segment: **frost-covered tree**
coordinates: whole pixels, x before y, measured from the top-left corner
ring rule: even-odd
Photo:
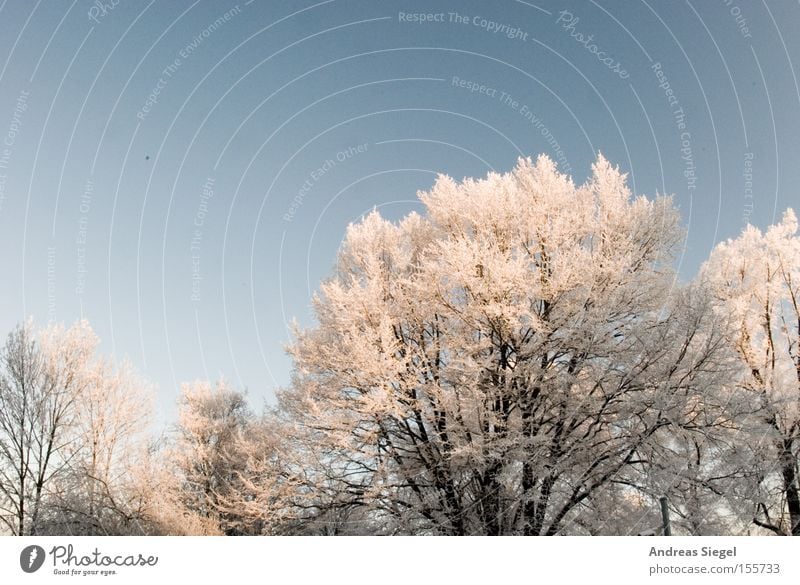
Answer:
[[[291,349],[296,369],[292,387],[281,394],[281,406],[294,422],[297,442],[305,446],[307,479],[319,516],[357,509],[366,524],[389,533],[494,534],[545,534],[604,532],[624,531],[619,522],[602,518],[620,511],[596,507],[622,497],[638,504],[639,478],[650,465],[674,456],[669,446],[675,433],[702,433],[711,422],[703,415],[705,389],[716,386],[722,372],[721,341],[713,313],[702,303],[685,304],[671,269],[673,251],[681,239],[678,215],[669,197],[631,197],[624,175],[599,156],[590,179],[578,187],[545,156],[536,161],[520,160],[513,172],[460,182],[441,176],[430,192],[419,194],[427,212],[392,224],[374,212],[348,229],[333,276],[314,299],[318,326],[299,332]]]
[[[0,520],[11,533],[17,535],[37,534],[46,497],[52,484],[70,468],[70,455],[79,413],[78,404],[87,383],[85,371],[95,349],[97,341],[88,324],[84,320],[68,329],[53,325],[38,333],[30,321],[12,331],[0,352]]]
[[[76,403],[78,413],[73,433],[75,438],[69,448],[69,470],[55,483],[50,500],[49,532],[59,534],[140,534],[150,532],[146,526],[145,509],[146,500],[142,498],[138,483],[141,460],[148,457],[150,445],[148,427],[151,404],[150,390],[135,372],[129,362],[123,362],[117,367],[108,358],[96,358],[84,371],[85,386]]]
[[[137,524],[144,534],[177,536],[184,535],[221,535],[219,523],[214,516],[205,516],[187,507],[183,491],[184,486],[183,479],[176,468],[174,454],[163,442],[152,443],[145,456],[137,459],[131,469],[131,473],[134,479],[129,489],[129,499],[140,518]]]
[[[248,463],[245,437],[254,418],[244,394],[233,389],[224,380],[213,384],[201,381],[183,385],[179,414],[178,437],[174,455],[177,468],[181,475],[180,498],[188,510],[217,524],[223,534],[246,534],[252,532],[252,527],[246,526],[237,510],[226,504],[245,488],[242,482]]]
[[[217,508],[231,527],[241,534],[271,534],[294,533],[298,517],[294,507],[304,502],[303,470],[290,464],[290,451],[292,444],[286,440],[289,435],[274,413],[267,411],[261,416],[250,420],[238,438],[236,448],[239,459],[232,481],[233,488],[218,497]]]
[[[136,471],[148,450],[147,423],[149,396],[146,386],[127,363],[117,366],[96,353],[98,340],[87,321],[80,321],[68,329],[55,324],[37,331],[29,320],[11,332],[0,354],[0,520],[12,534],[136,534],[149,532],[144,523],[142,491]]]
[[[741,501],[754,502],[751,518],[756,525],[774,533],[800,535],[800,476],[798,472],[798,458],[800,454],[800,237],[796,215],[789,209],[779,223],[772,226],[764,233],[749,225],[739,238],[717,245],[701,274],[712,286],[719,303],[719,311],[729,315],[735,326],[730,341],[740,359],[740,387],[746,391],[754,415],[739,421],[739,443],[729,459],[739,463],[743,476],[754,480],[749,489],[745,481],[731,487],[731,492]]]

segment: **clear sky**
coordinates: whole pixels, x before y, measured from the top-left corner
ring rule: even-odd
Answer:
[[[582,183],[598,151],[629,173],[636,194],[674,193],[688,232],[679,272],[690,279],[716,242],[737,235],[746,222],[766,227],[788,206],[800,207],[800,92],[798,86],[800,6],[796,0],[644,1],[414,1],[364,0],[288,1],[0,0],[0,333],[30,315],[40,324],[89,318],[107,353],[128,358],[157,387],[161,420],[171,420],[180,382],[222,376],[249,392],[255,406],[288,382],[292,366],[284,351],[292,319],[311,325],[310,296],[330,271],[346,226],[374,207],[393,219],[420,208],[415,192],[430,188],[438,172],[461,178],[511,169],[519,157],[547,153]]]

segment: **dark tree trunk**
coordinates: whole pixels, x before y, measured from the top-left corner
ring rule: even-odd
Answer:
[[[800,495],[797,483],[797,464],[793,452],[793,439],[789,438],[782,441],[781,468],[789,513],[790,525],[789,533],[794,536],[800,536]]]

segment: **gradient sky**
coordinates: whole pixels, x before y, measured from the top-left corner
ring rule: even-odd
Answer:
[[[0,0],[0,333],[30,315],[39,324],[89,318],[107,353],[128,358],[157,387],[160,420],[172,420],[180,382],[222,376],[248,391],[255,407],[289,381],[292,364],[284,352],[292,319],[311,325],[310,297],[329,273],[346,226],[374,207],[393,219],[420,208],[415,192],[430,188],[438,172],[461,178],[512,169],[518,157],[547,153],[582,183],[598,150],[629,174],[635,194],[674,193],[688,233],[679,273],[690,279],[716,242],[736,236],[747,221],[764,228],[797,202],[800,173],[800,93],[795,66],[800,64],[800,6],[797,1],[474,1],[270,1]],[[417,13],[440,15],[428,22],[407,22]]]

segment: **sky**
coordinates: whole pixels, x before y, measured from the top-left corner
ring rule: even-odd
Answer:
[[[331,272],[346,226],[375,208],[391,220],[422,209],[416,194],[430,188],[439,172],[460,179],[511,170],[519,157],[547,154],[580,184],[599,152],[629,174],[629,186],[636,195],[674,194],[687,235],[677,266],[682,279],[690,280],[716,243],[738,235],[747,222],[763,228],[779,219],[785,207],[800,207],[800,90],[798,85],[800,6],[797,1],[476,1],[335,0],[287,1],[0,0],[0,334],[31,316],[38,325],[88,319],[101,340],[101,352],[129,360],[156,388],[160,421],[173,420],[181,382],[224,377],[257,405],[274,403],[275,390],[290,383],[291,362],[285,351],[293,324],[313,326],[312,295]]]

